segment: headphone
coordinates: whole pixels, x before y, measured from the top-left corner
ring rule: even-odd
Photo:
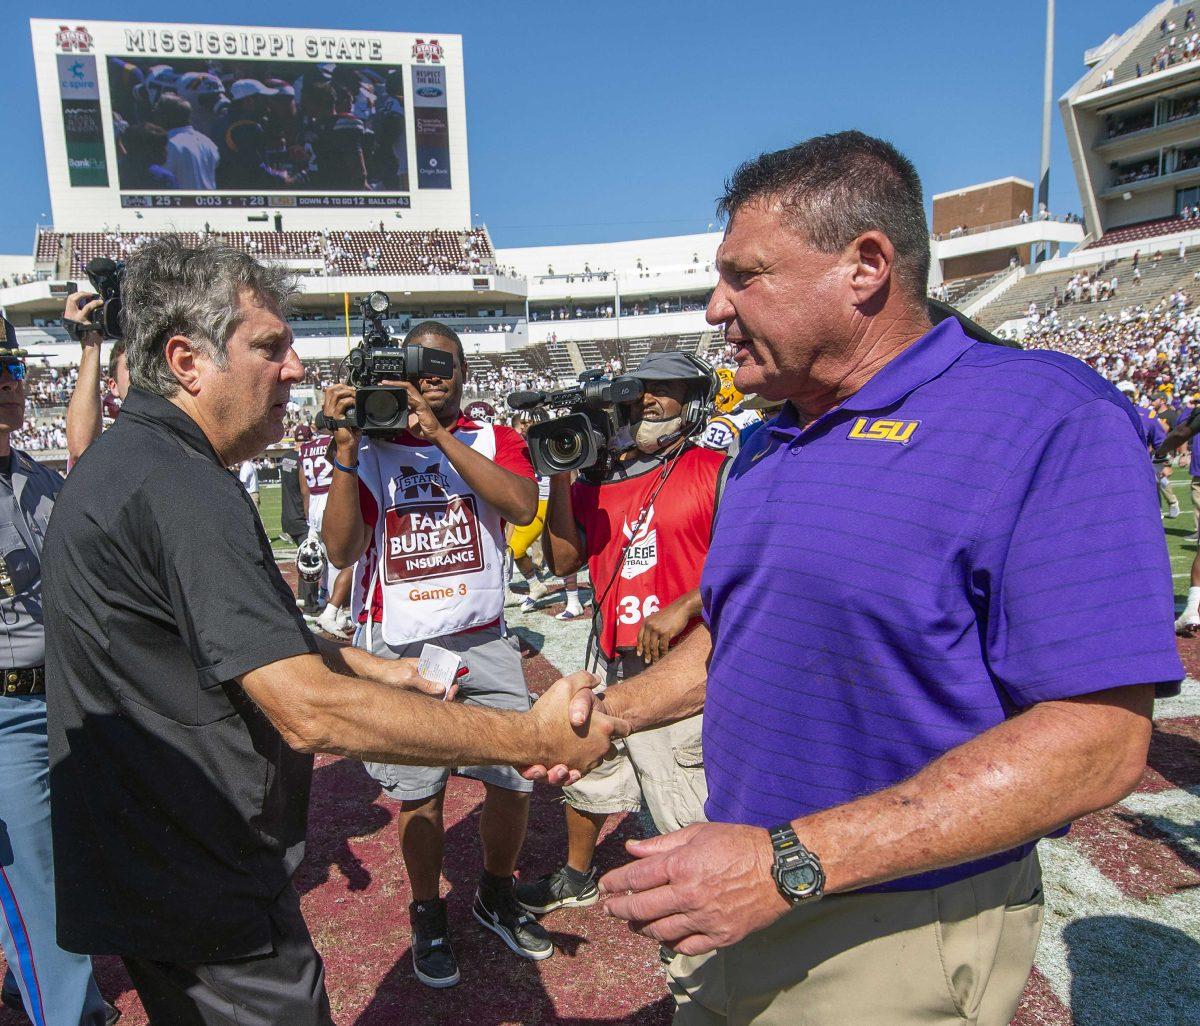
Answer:
[[[690,382],[703,379],[703,392],[687,400],[683,406],[681,431],[681,435],[691,435],[703,428],[707,422],[710,409],[721,387],[721,381],[714,367],[707,362],[692,354],[681,354],[697,372],[694,378],[684,379]]]

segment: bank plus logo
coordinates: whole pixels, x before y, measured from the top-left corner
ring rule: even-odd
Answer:
[[[56,44],[58,49],[63,52],[90,53],[93,45],[93,38],[86,27],[80,26],[72,29],[68,26],[61,25],[56,34]]]
[[[854,423],[847,437],[853,439],[891,442],[907,445],[921,421],[910,421],[887,419],[882,418],[873,420],[861,416]]]
[[[427,42],[419,38],[413,43],[412,54],[413,60],[418,63],[441,63],[444,59],[444,48],[437,39],[432,39]]]

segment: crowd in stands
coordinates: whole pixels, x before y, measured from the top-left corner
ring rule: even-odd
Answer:
[[[65,407],[74,389],[78,373],[78,367],[72,367],[68,369],[46,368],[40,371],[31,366],[29,378],[26,383],[26,400],[28,409],[35,412],[45,408]]]
[[[39,280],[39,275],[32,273],[21,273],[13,275],[11,278],[0,278],[0,289],[6,288],[18,285],[27,284]]]
[[[699,311],[707,308],[708,299],[707,295],[659,299],[653,298],[621,303],[620,312],[621,317]],[[544,309],[530,309],[530,321],[586,319],[607,319],[615,316],[614,304],[602,301],[597,303],[577,304],[572,307],[561,305]]]
[[[1184,291],[1177,291],[1151,306],[1137,305],[1071,317],[1063,310],[1050,310],[1043,316],[1031,318],[1022,334],[1022,344],[1027,348],[1058,350],[1083,360],[1112,382],[1132,380],[1144,395],[1164,396],[1172,406],[1189,401],[1200,388],[1200,310]]]

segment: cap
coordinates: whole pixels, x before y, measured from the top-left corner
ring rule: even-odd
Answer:
[[[1123,381],[1116,383],[1116,388],[1123,393],[1133,395],[1136,391],[1136,385],[1132,382],[1124,379]]]
[[[629,375],[645,381],[706,380],[707,376],[697,365],[680,352],[649,353]]]
[[[0,338],[0,357],[24,357],[28,354],[20,347],[14,326],[8,318],[3,317],[3,338]]]
[[[230,90],[230,96],[235,101],[241,100],[254,95],[270,96],[276,94],[277,90],[267,88],[260,81],[253,79],[240,79],[232,83]]]
[[[275,78],[267,80],[265,84],[274,94],[295,98],[295,90],[292,85],[281,79]]]
[[[312,440],[313,435],[313,431],[307,424],[301,424],[295,429],[294,436],[295,440],[299,442]]]

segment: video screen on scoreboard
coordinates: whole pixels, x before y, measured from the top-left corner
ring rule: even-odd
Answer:
[[[403,70],[400,66],[260,60],[247,61],[109,56],[108,77],[120,190],[144,193],[213,194],[233,192],[271,193],[406,193],[410,189]]]

